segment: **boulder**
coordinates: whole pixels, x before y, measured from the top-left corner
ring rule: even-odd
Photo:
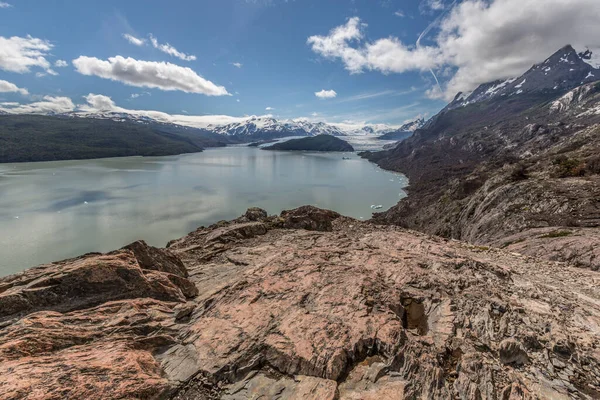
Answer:
[[[289,229],[301,229],[317,231],[332,231],[332,222],[336,219],[340,217],[340,214],[329,210],[325,210],[310,206],[305,206],[292,210],[284,211],[280,214],[283,221],[283,227]]]

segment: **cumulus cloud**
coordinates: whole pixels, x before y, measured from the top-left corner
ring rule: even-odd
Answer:
[[[272,107],[271,107],[266,107],[265,110],[268,111],[272,111],[276,109]]]
[[[256,118],[256,116],[252,116],[236,117],[224,115],[182,115],[170,114],[159,111],[147,110],[138,110],[128,109],[117,106],[113,100],[109,97],[104,95],[91,93],[84,97],[86,104],[78,105],[78,109],[81,114],[103,112],[112,112],[125,113],[140,117],[148,117],[161,122],[170,123],[199,128],[205,128],[210,125],[224,125],[236,122],[242,122],[252,118]]]
[[[243,64],[242,64],[238,62],[234,62],[236,63],[232,63],[232,65],[238,68],[242,68]]]
[[[0,2],[0,8],[7,8],[12,7],[12,5],[8,3],[1,1]]]
[[[42,101],[33,102],[28,104],[10,103],[9,104],[5,103],[0,107],[0,111],[15,114],[42,114],[63,113],[73,111],[75,106],[71,99],[67,97],[44,96]]]
[[[334,98],[338,95],[337,94],[334,90],[322,90],[318,92],[315,92],[315,96],[321,99],[327,99]]]
[[[19,93],[22,95],[27,95],[29,94],[27,90],[28,89],[21,88],[10,82],[4,80],[0,80],[0,93],[9,93],[13,92],[15,93]]]
[[[138,38],[130,34],[123,34],[122,36],[131,44],[135,45],[136,46],[142,46],[146,44],[146,41],[147,40]]]
[[[37,67],[42,69],[51,74],[56,74],[51,68],[51,64],[46,58],[53,46],[49,41],[29,36],[23,37],[17,37],[15,36],[8,38],[0,36],[0,69],[11,72],[22,73],[28,73],[32,67]]]
[[[168,43],[164,44],[160,44],[156,38],[150,33],[150,40],[154,48],[155,48],[165,53],[178,58],[185,61],[192,61],[196,60],[196,56],[192,55],[188,55],[184,53],[179,51]]]
[[[378,70],[385,73],[393,72],[398,73],[416,69],[427,69],[436,65],[439,61],[439,51],[431,47],[424,47],[416,49],[404,45],[399,39],[392,37],[381,39],[371,43],[362,43],[364,36],[363,30],[368,26],[357,17],[353,17],[344,25],[335,28],[326,36],[312,36],[308,38],[308,44],[312,46],[312,50],[326,58],[333,59],[341,59],[349,73],[360,73],[366,69],[373,70]]]
[[[349,19],[346,24],[333,29],[328,35],[308,37],[308,43],[314,52],[328,59],[340,59],[350,73],[359,73],[369,69],[385,73],[402,73],[408,71],[424,71],[435,69],[455,71],[442,86],[428,91],[431,96],[440,96],[450,100],[457,92],[473,90],[479,84],[522,74],[532,65],[541,61],[568,43],[579,49],[587,48],[600,53],[600,3],[596,0],[546,0],[541,8],[539,0],[464,0],[442,16],[435,27],[436,33],[431,39],[432,44],[427,46],[416,46],[404,44],[399,38],[391,37],[370,41],[365,40],[366,25],[357,17]],[[434,0],[424,2],[431,9],[447,8],[443,2]]]
[[[57,60],[54,64],[54,66],[59,68],[66,67],[68,66],[68,62],[67,62],[63,60]]]
[[[569,43],[580,49],[588,47],[597,53],[600,52],[600,3],[596,0],[546,0],[542,6],[535,0],[495,0],[491,4],[481,1],[470,1],[462,3],[451,11],[441,24],[441,30],[436,40],[452,64],[458,67],[458,71],[446,86],[446,98],[452,97],[455,92],[472,90],[477,84],[519,75],[534,64],[542,61],[560,48]]]
[[[112,57],[107,60],[103,60],[93,57],[81,56],[72,62],[78,72],[84,75],[95,76],[121,82],[130,86],[154,88],[166,91],[180,90],[189,93],[198,93],[210,96],[220,96],[229,94],[225,88],[203,78],[191,69],[166,62],[143,61],[119,56]]]

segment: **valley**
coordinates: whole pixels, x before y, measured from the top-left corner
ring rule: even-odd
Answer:
[[[591,65],[592,54],[567,45],[518,76],[481,84],[470,93],[459,93],[442,110],[426,121],[418,116],[402,126],[313,122],[306,120],[247,116],[236,122],[199,126],[178,125],[137,114],[109,112],[42,116],[1,116],[0,139],[11,146],[0,165],[0,276],[0,398],[13,400],[58,398],[210,400],[285,399],[341,400],[410,399],[590,400],[600,398],[600,69]],[[308,40],[327,54],[356,36],[360,20],[352,18],[328,37],[312,36]],[[324,89],[313,93],[322,101],[335,99],[338,92]],[[98,160],[35,161],[82,157]],[[352,61],[360,62],[361,51],[354,51]]]

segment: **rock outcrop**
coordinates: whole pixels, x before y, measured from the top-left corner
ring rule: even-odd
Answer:
[[[107,255],[95,254],[35,268],[0,280],[0,399],[52,399],[75,398],[98,399],[394,399],[591,399],[600,397],[600,278],[596,272],[504,251],[431,236],[391,226],[375,226],[310,206],[269,217],[261,209],[252,209],[237,220],[202,228],[170,243],[167,250],[152,248],[140,242]]]

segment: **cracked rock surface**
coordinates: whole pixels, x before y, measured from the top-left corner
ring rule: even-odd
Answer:
[[[309,206],[271,217],[255,209],[239,219],[199,229],[159,250],[141,243],[105,255],[95,254],[35,268],[0,280],[0,396],[4,399],[287,399],[600,399],[600,275],[594,271],[500,250],[434,237],[392,226],[374,226]]]

